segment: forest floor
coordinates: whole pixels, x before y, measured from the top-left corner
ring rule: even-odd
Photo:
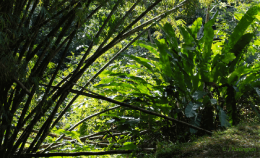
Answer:
[[[260,123],[251,123],[245,122],[247,123],[241,123],[234,127],[229,128],[224,131],[215,131],[212,136],[205,136],[198,138],[198,139],[188,143],[183,143],[178,145],[170,144],[163,146],[163,148],[156,153],[156,157],[161,158],[187,157],[198,158],[227,158],[225,157],[232,158],[244,158],[255,157],[260,158]]]

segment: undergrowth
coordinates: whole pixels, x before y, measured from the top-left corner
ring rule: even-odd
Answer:
[[[254,123],[243,122],[236,126],[229,128],[224,131],[214,131],[212,136],[206,136],[200,137],[195,140],[191,142],[179,144],[177,143],[159,142],[157,146],[157,152],[152,156],[158,158],[191,157],[195,158],[210,157],[222,157],[220,158],[229,157],[260,157],[260,123],[252,122]]]

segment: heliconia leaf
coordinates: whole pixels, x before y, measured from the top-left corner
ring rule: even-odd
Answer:
[[[193,23],[191,27],[191,31],[194,36],[196,37],[198,32],[200,29],[202,25],[202,18],[200,17],[196,19]]]
[[[211,71],[213,78],[213,82],[216,83],[218,79],[218,77],[223,77],[228,75],[228,70],[225,63],[221,62],[218,62],[214,69]]]
[[[247,33],[240,37],[240,38],[234,46],[230,51],[231,52],[233,52],[236,58],[236,59],[230,62],[229,67],[229,72],[235,71],[234,70],[235,66],[239,60],[242,54],[242,50],[250,43],[254,35],[255,34],[250,33]],[[231,53],[226,53],[225,57],[226,56],[230,54]]]
[[[162,75],[164,78],[164,80],[167,80],[167,77],[171,77],[173,74],[171,67],[170,61],[169,58],[170,55],[167,52],[167,48],[168,48],[165,40],[163,39],[159,40],[154,40],[157,46],[160,53],[160,57],[159,61],[160,65],[159,65],[161,69],[162,73]]]
[[[166,35],[166,38],[171,47],[177,51],[178,51],[178,43],[177,39],[175,35],[175,32],[171,25],[172,24],[167,23],[163,26],[161,25],[157,22],[156,22],[159,27],[163,30]]]
[[[189,123],[195,126],[199,127],[200,126],[201,118],[202,117],[192,117],[191,119],[190,117],[190,122]],[[197,133],[198,130],[194,129],[195,128],[190,128],[190,133],[194,133],[192,134]]]
[[[195,103],[189,102],[185,109],[185,113],[186,117],[191,118],[192,117],[196,117],[197,116],[197,112],[195,111],[203,104],[199,103]]]
[[[125,142],[123,147],[119,148],[121,150],[133,150],[137,148],[137,145],[133,144],[133,142]]]
[[[189,89],[192,89],[192,85],[190,76],[186,73],[184,73],[184,80],[186,84]]]
[[[198,100],[202,98],[203,96],[207,94],[207,92],[201,91],[196,91],[192,94],[192,98],[196,100]]]
[[[206,82],[211,82],[210,79],[211,75],[210,77],[210,73],[207,67],[203,66],[204,67],[201,67],[199,71],[199,75],[201,76],[201,81]]]
[[[159,53],[156,48],[156,45],[155,44],[147,43],[143,41],[137,41],[133,44],[136,45],[137,45],[141,47],[145,48],[150,51],[156,56],[154,57],[159,57]]]
[[[228,120],[228,117],[223,109],[219,106],[217,106],[219,110],[219,120],[221,124],[221,126],[228,127],[230,126],[230,124]]]
[[[222,59],[223,62],[227,64],[236,58],[237,57],[233,54],[235,53],[227,53],[224,58],[225,59]]]
[[[217,13],[213,15],[215,16],[204,25],[204,37],[203,35],[204,43],[204,50],[203,54],[204,60],[208,60],[208,59],[210,56],[212,44],[214,36],[214,30],[212,29],[212,25],[215,23],[216,17],[218,15]]]
[[[132,55],[124,55],[134,60],[140,64],[144,66],[149,70],[151,71],[149,72],[153,72],[153,68],[152,67],[149,63],[150,61],[146,59],[141,57],[137,57]]]
[[[243,35],[246,30],[251,23],[255,20],[257,14],[259,13],[260,9],[260,5],[255,5],[249,9],[238,23],[233,32],[230,36],[228,42],[227,46],[226,44],[223,50],[225,51],[223,52],[229,52],[230,49],[234,48],[234,46]]]
[[[166,33],[168,42],[170,43],[172,48],[174,48],[177,52],[178,50],[178,43],[177,39],[175,35],[175,30],[173,29],[171,24],[170,23],[166,23],[164,26],[163,28],[162,26],[163,31]]]
[[[199,85],[199,75],[197,74],[195,75],[193,75],[192,80],[192,86],[194,90],[197,90]]]
[[[213,103],[213,105],[217,104],[217,100],[215,99],[210,99],[212,105]]]
[[[119,88],[134,89],[136,88],[130,84],[126,83],[122,83],[112,82],[107,84],[102,84],[96,85],[94,86],[98,88],[103,87],[109,87],[114,86]]]
[[[246,66],[241,66],[239,67],[234,71],[231,73],[228,79],[228,83],[231,84],[234,82],[236,82],[240,77],[241,76],[249,72],[250,70],[251,69],[244,67]]]
[[[184,41],[186,45],[190,45],[191,44],[193,39],[192,38],[189,33],[188,33],[184,27],[180,26],[178,26],[179,29],[181,34],[183,37]]]

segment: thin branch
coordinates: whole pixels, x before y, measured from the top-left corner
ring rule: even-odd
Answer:
[[[54,153],[38,154],[21,154],[21,158],[25,158],[38,157],[43,157],[60,156],[75,156],[92,155],[104,155],[111,154],[109,155],[116,154],[129,154],[133,152],[133,150],[112,150],[114,151],[109,151],[93,152],[84,152],[68,153]],[[19,157],[19,155],[14,155],[14,158]]]
[[[49,133],[48,135],[52,137],[59,137],[59,136],[53,133]],[[68,137],[64,136],[63,139],[70,140],[74,140],[70,137]],[[40,131],[38,130],[31,130],[31,132],[37,133]],[[25,128],[21,128],[21,130],[25,130]]]
[[[101,95],[95,95],[88,93],[83,92],[75,90],[70,90],[71,93],[79,94],[82,95],[87,96],[89,97],[103,100],[120,105],[124,107],[126,107],[136,110],[152,115],[158,116],[162,118],[166,118],[164,119],[170,120],[174,122],[182,124],[195,129],[206,132],[207,133],[211,134],[213,133],[209,131],[198,127],[182,121],[163,115],[150,111],[146,110],[142,108],[125,103],[120,102],[106,97]]]
[[[146,26],[150,24],[156,20],[158,20],[158,21],[164,18],[169,14],[175,11],[181,7],[189,1],[187,0],[186,0],[182,2],[178,5],[172,9],[167,11],[166,12],[159,15],[155,17],[154,18],[147,21],[131,30],[127,32],[120,36],[119,35],[112,41],[100,50],[102,53],[102,51],[106,51],[111,48],[118,43],[130,35],[131,35],[139,31]]]
[[[13,76],[13,80],[20,86],[22,86],[20,87],[26,91],[26,93],[30,94],[30,91],[20,82],[17,78]]]
[[[106,110],[96,113],[85,118],[80,121],[73,126],[68,129],[68,131],[71,131],[79,125],[85,121],[93,117],[101,114],[106,112],[117,108],[121,106],[116,106],[111,108],[110,108]],[[65,135],[66,134],[62,134],[59,138],[55,140],[55,142],[49,145],[43,152],[47,151],[53,144],[62,139]]]
[[[149,26],[149,27],[144,30],[135,38],[122,49],[112,57],[112,59],[105,64],[94,76],[90,79],[89,80],[85,86],[86,88],[90,83],[91,82],[103,71],[104,71],[104,69],[108,67],[118,56],[130,46],[138,39],[142,36],[141,35],[145,33],[149,28],[155,24],[155,23]]]

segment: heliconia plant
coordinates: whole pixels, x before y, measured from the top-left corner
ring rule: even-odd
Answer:
[[[190,27],[179,26],[174,29],[171,24],[167,23],[162,26],[157,23],[161,29],[165,34],[165,39],[154,39],[155,43],[149,43],[142,41],[135,42],[135,45],[145,48],[153,54],[154,58],[149,59],[128,55],[128,57],[146,68],[146,72],[152,76],[154,82],[150,82],[146,81],[140,77],[120,73],[116,74],[109,71],[103,73],[115,77],[117,76],[117,80],[110,83],[99,85],[103,87],[110,86],[118,86],[123,89],[119,92],[129,89],[127,93],[128,99],[138,97],[147,99],[141,99],[144,105],[152,106],[151,110],[164,113],[176,118],[180,108],[187,118],[189,118],[191,124],[203,127],[207,129],[212,129],[217,120],[220,122],[220,126],[224,127],[239,124],[239,118],[237,106],[243,95],[250,96],[249,91],[260,96],[260,92],[258,88],[260,86],[260,82],[255,80],[259,79],[260,61],[248,67],[239,63],[243,60],[244,50],[252,41],[255,34],[246,32],[247,28],[249,27],[259,14],[260,6],[258,5],[250,8],[238,23],[233,32],[222,44],[215,44],[213,40],[214,36],[214,31],[212,27],[216,21],[217,13],[204,25],[202,23],[202,18],[198,18]],[[183,37],[180,43],[175,33],[177,28]],[[152,91],[158,91],[163,95],[152,96]],[[260,119],[260,116],[253,104],[250,105]],[[133,82],[118,83],[119,81],[130,80]],[[190,133],[196,133],[197,130],[190,128]],[[132,68],[137,69],[136,65],[127,65]],[[117,96],[118,100],[123,97]],[[245,76],[245,79],[240,79]]]

